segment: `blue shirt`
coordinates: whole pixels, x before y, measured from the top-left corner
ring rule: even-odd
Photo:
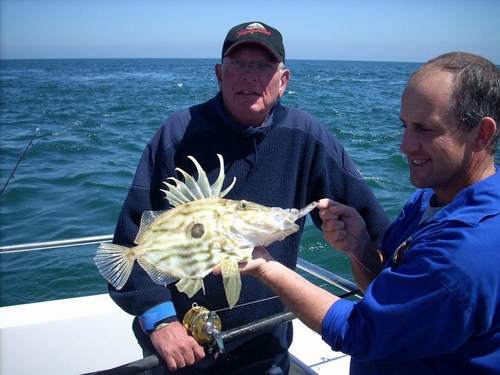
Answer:
[[[334,349],[351,355],[351,374],[500,374],[500,175],[498,167],[495,174],[465,189],[457,195],[453,201],[427,220],[419,222],[433,194],[432,190],[418,190],[409,200],[398,217],[383,236],[381,249],[389,260],[383,270],[367,289],[365,296],[358,304],[342,300],[332,305],[323,323],[323,339]]]

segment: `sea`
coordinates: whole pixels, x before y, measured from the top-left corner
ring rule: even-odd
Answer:
[[[214,70],[217,59],[48,59],[44,60],[0,60],[0,189],[0,246],[71,239],[112,234],[142,151],[164,119],[175,111],[211,99],[219,90]],[[406,200],[415,189],[410,183],[406,159],[399,150],[402,131],[399,115],[400,98],[407,78],[421,63],[388,62],[289,60],[286,67],[291,70],[291,80],[282,99],[283,104],[307,111],[323,123],[343,144],[391,219],[395,218]],[[105,293],[108,287],[92,261],[98,244],[83,246],[0,254],[0,307]],[[300,257],[352,281],[348,258],[325,243],[320,232],[308,219],[301,242]]]

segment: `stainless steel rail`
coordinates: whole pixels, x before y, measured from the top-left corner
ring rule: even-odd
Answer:
[[[79,246],[104,242],[109,242],[113,239],[113,235],[104,235],[102,236],[97,236],[85,237],[74,239],[32,243],[4,246],[0,247],[0,253],[9,253],[29,251],[50,249],[75,246]]]
[[[349,292],[356,292],[356,295],[361,296],[358,288],[356,284],[320,267],[301,258],[299,258],[297,264],[297,268],[298,268],[322,280],[343,290]]]
[[[0,246],[0,254],[21,252],[52,249],[59,248],[86,245],[112,241],[114,235],[102,235],[100,236],[92,236],[73,239],[31,243],[5,246]],[[357,290],[357,285],[333,273],[326,270],[307,261],[300,258],[298,259],[297,268],[298,268],[320,279],[345,291],[352,292]]]

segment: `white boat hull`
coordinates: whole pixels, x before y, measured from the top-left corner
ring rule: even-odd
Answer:
[[[80,374],[113,368],[142,358],[142,353],[131,330],[132,317],[117,307],[107,294],[12,306],[0,308],[0,374],[17,375],[37,375]],[[294,341],[290,350],[291,354],[305,364],[295,364],[293,370],[293,374],[349,374],[349,358],[341,353],[334,352],[321,340],[320,336],[295,319],[294,324]]]

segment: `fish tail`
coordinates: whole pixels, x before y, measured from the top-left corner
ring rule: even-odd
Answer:
[[[102,243],[99,247],[94,258],[94,261],[101,275],[114,287],[119,290],[125,285],[132,271],[135,259],[132,255],[132,249],[124,246],[108,243]]]

